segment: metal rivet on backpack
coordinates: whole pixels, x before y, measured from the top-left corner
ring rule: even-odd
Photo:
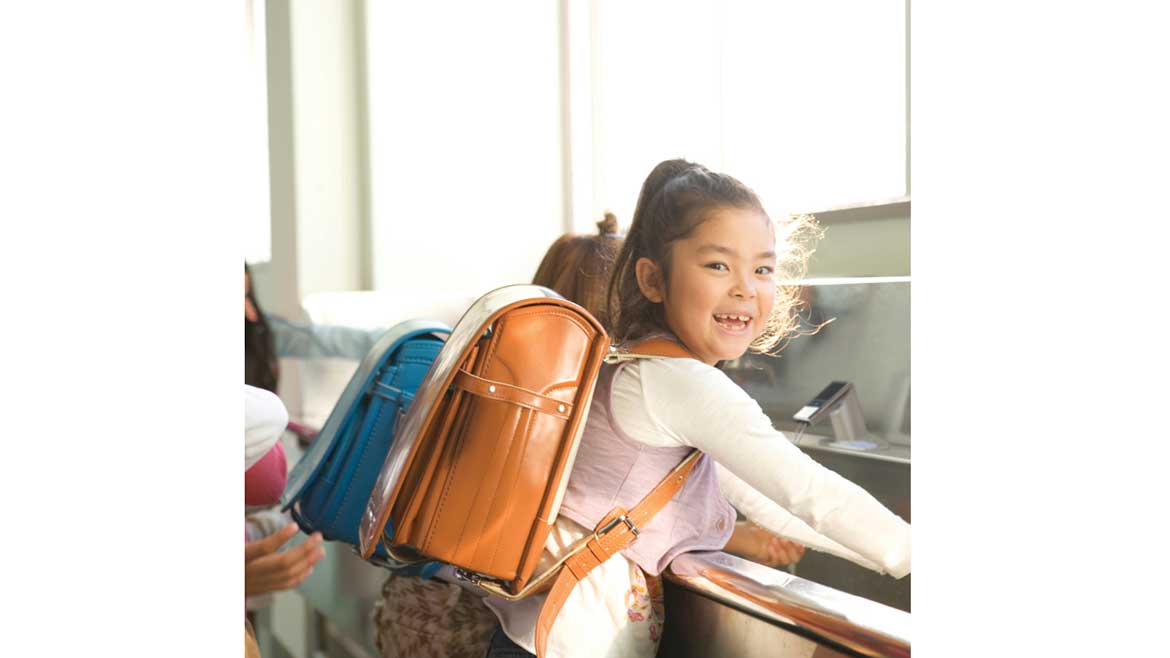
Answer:
[[[565,405],[560,403],[557,407],[557,411],[560,413],[564,413],[565,411]]]
[[[496,386],[494,385],[489,385],[488,390],[489,393],[495,393],[496,391]]]

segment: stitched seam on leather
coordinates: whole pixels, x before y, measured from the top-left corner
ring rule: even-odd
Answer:
[[[559,413],[547,411],[538,407],[524,402],[496,397],[481,395],[474,391],[467,390],[468,394],[477,395],[486,399],[527,409],[537,412],[552,416],[557,418],[566,419],[568,415]]]
[[[419,444],[416,458],[417,470],[412,466],[413,477],[409,481],[411,494],[407,495],[405,506],[402,512],[400,527],[406,530],[411,537],[419,537],[415,544],[420,551],[425,549],[427,530],[423,529],[425,511],[424,506],[430,490],[419,485],[425,477],[429,483],[435,477],[434,473],[442,457],[443,450],[437,445],[440,439],[433,439]],[[456,392],[448,398],[445,394],[436,404],[447,405],[440,409],[435,419],[435,429],[428,430],[425,436],[445,430],[448,436],[456,425],[463,396],[463,392]]]
[[[559,382],[552,384],[548,387],[545,390],[542,394],[546,397],[552,397],[547,394],[553,391],[564,389],[575,389],[580,387],[580,379],[578,379]]]
[[[392,416],[397,415],[397,411],[400,407],[396,404],[383,405],[380,409],[377,417],[371,427],[371,436],[365,441],[361,447],[357,463],[354,469],[354,475],[360,472],[368,457],[368,450],[374,430],[378,427],[378,423],[383,413],[393,410]],[[346,489],[341,502],[333,516],[332,523],[337,523],[350,498],[351,498],[355,488],[355,482],[351,479],[347,484]]]
[[[481,375],[477,375],[468,371],[464,370],[467,374],[467,378],[474,384],[483,385],[490,385],[495,384],[527,394],[537,398],[548,398],[545,394],[524,387],[517,384],[507,382],[488,378]],[[511,369],[504,361],[497,362],[509,369],[509,374],[513,374]],[[549,399],[560,404],[561,400],[549,398]],[[470,392],[477,393],[469,388],[463,387]]]
[[[445,482],[441,498],[427,534],[426,543],[429,545],[437,528],[447,498],[453,485],[460,460],[453,458],[451,469]],[[484,371],[491,364],[500,340],[499,336],[503,329],[505,316],[501,315],[489,326],[498,325],[490,338],[487,352],[480,362],[484,367]],[[458,453],[466,436],[465,428],[470,421],[472,410],[469,408],[459,429],[458,442],[454,454]],[[475,398],[468,398],[468,407]],[[466,524],[459,534],[461,538]],[[510,371],[506,363],[501,364]]]
[[[392,423],[396,430],[398,420],[394,418],[402,409],[401,399],[394,401],[390,404],[381,405],[378,414],[371,426],[371,435],[362,445],[354,471],[355,475],[362,470],[362,466],[366,463],[369,456],[368,450],[374,430],[378,427],[378,423],[383,413],[391,413]],[[333,517],[334,524],[339,520],[342,511],[351,497],[355,488],[352,479],[347,485],[342,501]],[[403,386],[406,376],[400,363],[390,364],[396,369],[390,382],[405,393]],[[376,377],[375,382],[381,383]]]
[[[519,392],[529,394],[536,398],[544,400],[554,404],[563,404],[573,409],[569,409],[565,412],[554,412],[543,409],[538,406],[522,401],[502,397],[474,390],[467,386],[459,386],[468,393],[488,399],[523,407],[531,410],[561,418],[569,418],[575,408],[573,402],[565,402],[514,384],[483,378],[470,380],[474,384],[481,384],[485,382],[494,383],[504,387],[514,389]]]
[[[478,551],[484,539],[484,533],[482,527],[475,539],[475,544],[471,552],[473,558]],[[504,482],[504,478],[500,477],[496,483],[491,497],[493,501],[498,493],[500,484]],[[498,451],[501,442],[499,438],[505,431],[506,425],[501,426],[495,445]],[[461,531],[459,540],[462,545],[467,528],[466,523]],[[485,520],[491,518],[491,506],[489,502],[489,506],[485,515]],[[504,455],[504,463],[506,466],[507,460],[507,454]],[[492,560],[489,559],[487,563],[490,567]],[[519,419],[516,424],[517,429],[520,425]],[[512,445],[508,445],[509,453]],[[498,540],[496,546],[498,549]]]
[[[442,513],[446,500],[454,482],[460,462],[458,458],[452,458],[452,465],[444,484],[442,493],[426,535],[425,545],[429,546],[433,539],[434,534],[442,517]],[[471,416],[471,409],[467,409],[464,415],[460,426],[457,431],[457,440],[452,452],[454,456],[459,453],[466,436],[465,428]],[[468,398],[469,407],[474,398]],[[443,458],[440,454],[440,463]]]
[[[499,343],[499,333],[503,330],[506,318],[502,315],[489,326],[498,325],[493,331],[492,335],[489,341],[487,352],[481,363],[485,366],[493,362],[494,356]]]
[[[520,454],[518,458],[518,463],[523,465],[523,460],[531,438],[532,424],[532,414],[526,414],[524,420],[523,427],[523,431],[518,434],[523,438],[523,442],[520,448]],[[504,508],[503,518],[510,518],[513,507],[514,496],[516,489],[516,480],[513,479]],[[493,566],[500,547],[501,541],[497,541],[494,547],[490,558],[487,563]],[[531,536],[531,526],[528,529],[528,535]],[[525,552],[526,544],[522,549],[522,556]],[[509,446],[510,453],[512,446]]]
[[[352,436],[348,444],[348,450],[344,452],[340,450],[341,445],[335,449],[330,460],[321,476],[321,483],[330,485],[331,489],[341,482],[345,459],[353,449],[353,444],[360,440],[362,429],[365,423],[353,423]],[[376,401],[368,399],[362,421],[370,421],[371,429],[375,426],[381,411],[387,404],[378,402],[379,413],[370,418],[369,408],[374,405]],[[320,526],[333,525],[336,521],[341,509],[344,505],[344,496],[348,494],[350,482],[345,482],[346,492],[336,511],[329,515],[327,519],[322,519]],[[328,494],[315,507],[317,513],[325,513],[334,499],[330,490]]]

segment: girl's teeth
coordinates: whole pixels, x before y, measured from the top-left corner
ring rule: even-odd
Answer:
[[[741,315],[718,314],[714,314],[714,317],[719,324],[729,329],[738,330],[745,328],[750,320],[750,317]]]

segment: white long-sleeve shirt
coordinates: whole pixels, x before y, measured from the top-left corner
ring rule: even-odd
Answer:
[[[775,534],[900,578],[910,572],[910,526],[860,487],[814,461],[774,427],[757,402],[719,370],[692,359],[657,359],[641,361],[619,373],[613,387],[613,412],[626,434],[652,446],[689,446],[701,449],[719,464],[720,488],[726,498],[744,515]]]

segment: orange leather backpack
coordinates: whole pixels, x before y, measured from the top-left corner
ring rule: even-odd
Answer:
[[[548,590],[536,629],[537,656],[543,656],[548,634],[570,590],[591,570],[635,540],[639,529],[681,488],[700,454],[695,450],[632,510],[614,508],[591,534],[575,544],[551,568],[537,575],[533,573],[559,510],[590,405],[598,370],[603,362],[655,356],[692,356],[680,346],[664,339],[646,341],[630,352],[612,353],[605,330],[586,310],[546,288],[519,284],[498,289],[477,300],[458,323],[417,390],[414,401],[402,419],[362,519],[359,536],[362,556],[368,559],[381,541],[393,559],[403,563],[437,560],[454,565],[458,577],[494,595],[513,600]]]

